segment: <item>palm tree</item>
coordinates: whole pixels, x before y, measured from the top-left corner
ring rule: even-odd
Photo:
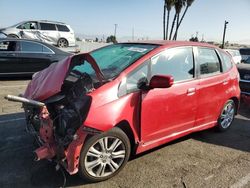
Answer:
[[[172,34],[174,27],[177,15],[175,14],[174,18],[173,19],[170,33],[169,40],[171,40]]]
[[[164,9],[167,9],[167,18],[166,31],[165,38],[168,39],[168,34],[169,24],[169,20],[171,8],[172,8],[175,2],[175,0],[165,0],[165,6],[166,8]]]
[[[180,14],[183,7],[184,6],[186,5],[186,0],[177,0],[175,4],[175,8],[177,20],[176,27],[175,35],[173,36],[173,40],[176,40],[177,36],[179,22]]]
[[[166,23],[165,25],[166,13],[166,0],[165,0],[164,5],[163,19],[163,40],[167,39],[165,37],[165,27]]]
[[[187,2],[186,1],[187,4],[184,12],[181,18],[179,23],[178,23],[174,37],[176,40],[177,38],[178,30],[183,20],[183,18],[184,18],[187,11],[194,1],[195,0],[186,0]]]

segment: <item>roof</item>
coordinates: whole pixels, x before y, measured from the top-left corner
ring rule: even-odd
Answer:
[[[216,46],[206,43],[197,42],[183,41],[178,41],[162,40],[144,40],[146,41],[142,41],[128,42],[128,43],[145,44],[153,44],[163,46],[170,46],[168,47],[173,46],[197,46],[210,47],[217,48]]]

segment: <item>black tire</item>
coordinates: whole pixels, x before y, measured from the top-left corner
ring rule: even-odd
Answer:
[[[231,127],[233,121],[236,113],[236,106],[234,101],[230,99],[230,100],[227,101],[223,107],[222,111],[221,112],[220,116],[218,120],[217,130],[221,132],[223,132],[227,130]]]
[[[67,48],[68,46],[68,41],[64,38],[60,38],[57,43],[58,47],[61,48]]]
[[[127,136],[120,128],[114,128],[106,132],[90,137],[85,143],[82,148],[79,161],[79,174],[82,178],[88,182],[97,182],[106,180],[113,177],[117,174],[123,169],[127,162],[130,156],[131,149],[130,142]],[[105,143],[105,139],[107,139],[107,146],[108,149],[103,152],[100,142]],[[91,166],[97,165],[94,167],[87,167],[91,162]],[[93,152],[93,148],[100,153]],[[114,150],[110,149],[114,147]],[[121,152],[118,155],[117,152]],[[92,156],[94,154],[97,156]],[[112,165],[115,163],[117,165]],[[95,164],[93,165],[93,161]]]
[[[6,35],[10,38],[20,38],[16,35],[14,34],[13,34]]]

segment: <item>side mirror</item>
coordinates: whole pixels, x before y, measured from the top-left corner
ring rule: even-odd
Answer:
[[[152,77],[150,81],[149,86],[150,89],[159,88],[168,88],[172,86],[174,81],[174,80],[173,76],[169,75],[156,75]]]

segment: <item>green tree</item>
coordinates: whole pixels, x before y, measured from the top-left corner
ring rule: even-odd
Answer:
[[[182,22],[184,17],[185,17],[187,11],[194,1],[195,0],[186,0],[186,5],[184,13],[183,13],[181,18],[178,24],[177,23],[176,31],[174,37],[176,41],[177,38],[178,30]]]
[[[82,40],[78,37],[76,37],[76,41],[80,41]]]
[[[116,37],[114,35],[110,35],[112,36],[107,37],[106,42],[108,43],[112,42],[113,43],[117,43]]]

